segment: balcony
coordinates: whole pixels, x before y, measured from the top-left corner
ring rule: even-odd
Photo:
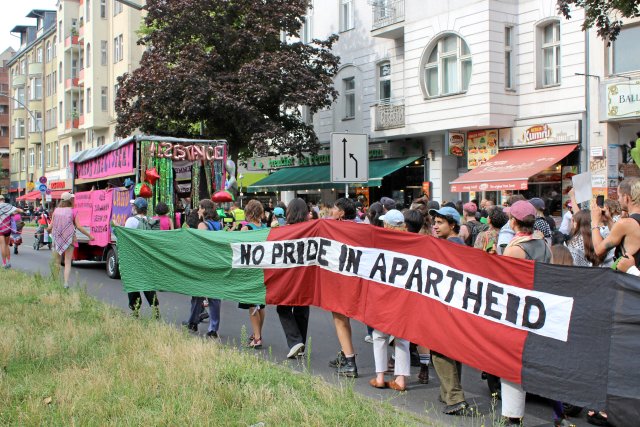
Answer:
[[[373,106],[374,110],[374,131],[381,131],[390,129],[401,128],[405,126],[405,109],[404,100],[399,101],[394,101],[387,103],[381,103]]]
[[[79,39],[78,35],[69,35],[65,40],[65,50],[72,49],[79,49]]]
[[[29,129],[29,144],[41,144],[42,142],[42,131],[39,130],[35,131],[33,129]]]
[[[84,132],[80,128],[81,123],[80,122],[80,116],[76,114],[66,116],[64,133],[72,135],[77,134]]]
[[[376,37],[394,39],[402,37],[404,33],[405,5],[405,0],[371,0],[373,16],[372,23],[372,36]]]
[[[28,64],[28,74],[31,75],[41,75],[43,71],[43,63],[39,62],[41,63],[32,63]]]
[[[69,78],[65,79],[65,89],[66,91],[73,90],[81,90],[80,86],[79,79],[78,77],[72,77],[74,78]]]
[[[24,86],[26,83],[26,75],[14,75],[12,81],[12,87]]]

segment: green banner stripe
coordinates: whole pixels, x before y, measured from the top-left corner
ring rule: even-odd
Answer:
[[[216,298],[254,304],[265,304],[264,274],[262,269],[231,269],[232,259],[231,243],[242,242],[257,242],[266,241],[270,229],[242,232],[213,232],[204,230],[184,229],[169,231],[151,231],[115,227],[120,270],[125,292],[152,290],[172,292],[195,296]]]

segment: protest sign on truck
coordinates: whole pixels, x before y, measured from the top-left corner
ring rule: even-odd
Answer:
[[[184,212],[189,210],[203,198],[208,198],[217,191],[225,189],[227,143],[223,140],[199,140],[152,136],[134,136],[111,144],[86,150],[76,154],[70,161],[73,178],[73,190],[75,194],[75,213],[81,224],[90,230],[95,239],[91,242],[83,235],[77,233],[78,246],[75,250],[73,260],[86,260],[106,262],[106,271],[110,278],[119,278],[118,257],[115,237],[112,231],[112,225],[123,226],[131,213],[131,200],[139,195],[146,196],[149,204],[148,216],[153,216],[156,205],[161,202],[166,203],[177,228],[184,220]],[[141,186],[146,188],[149,194],[140,191]]]

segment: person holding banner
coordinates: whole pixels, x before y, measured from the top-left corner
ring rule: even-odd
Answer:
[[[53,239],[53,246],[58,257],[64,255],[64,288],[69,289],[69,279],[74,249],[77,245],[76,236],[76,229],[89,238],[90,241],[94,240],[94,236],[81,225],[76,217],[73,207],[74,203],[74,193],[66,192],[61,195],[61,201],[56,209],[55,209],[51,223],[48,228],[49,233],[52,233]]]
[[[534,226],[536,218],[536,208],[529,202],[525,200],[519,200],[505,210],[509,215],[509,226],[516,233],[503,252],[503,256],[532,260],[537,262],[550,263],[552,259],[552,252],[541,233],[534,233]],[[524,416],[526,394],[521,385],[502,379],[501,385],[502,407],[502,414],[506,425],[522,425],[522,420]]]

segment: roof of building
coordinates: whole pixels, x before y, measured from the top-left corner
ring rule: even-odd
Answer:
[[[17,25],[9,32],[14,33],[21,33],[26,31],[30,28],[36,28],[36,26],[30,25]]]
[[[56,13],[56,11],[54,10],[37,9],[33,9],[26,17],[31,18],[39,18],[43,17],[46,13]]]

